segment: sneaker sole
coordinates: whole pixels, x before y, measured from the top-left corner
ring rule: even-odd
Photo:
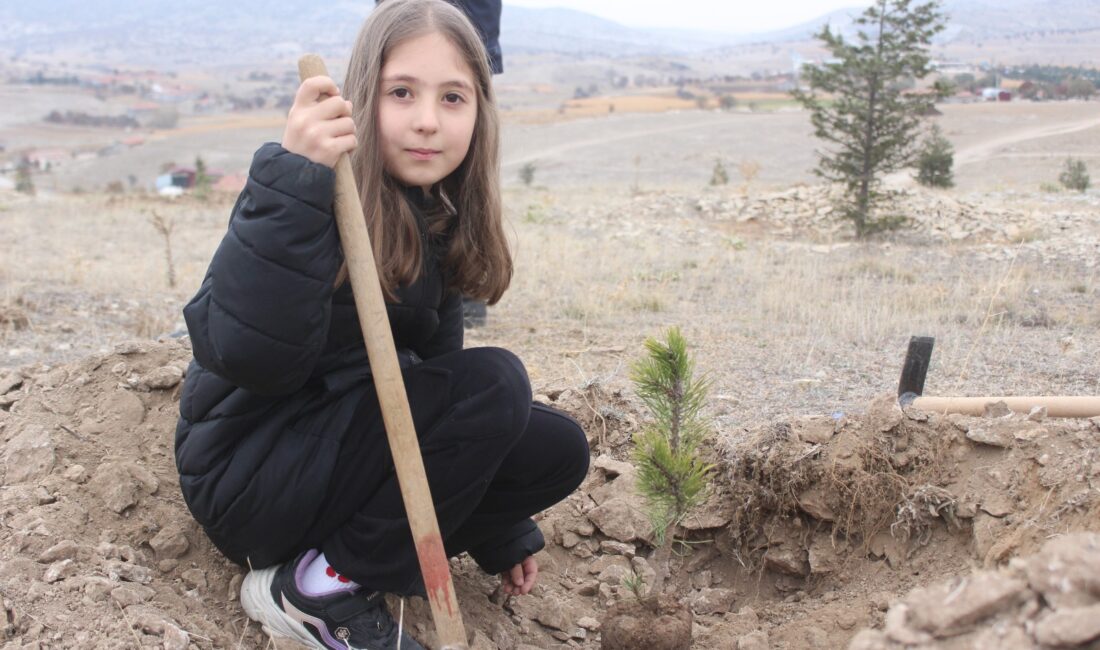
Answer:
[[[273,602],[270,589],[277,566],[261,570],[248,572],[242,582],[240,598],[243,609],[249,618],[261,624],[263,631],[271,636],[278,636],[291,639],[305,646],[319,650],[330,650],[310,634],[301,623],[291,617]]]

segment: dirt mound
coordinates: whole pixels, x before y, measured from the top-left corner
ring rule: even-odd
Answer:
[[[37,642],[43,647],[118,647],[135,644],[187,648],[190,640],[208,639],[221,646],[232,646],[243,627],[222,614],[195,607],[212,596],[224,601],[237,570],[218,558],[188,514],[180,496],[172,456],[174,422],[178,414],[178,389],[191,352],[181,341],[165,343],[140,342],[123,344],[110,353],[62,367],[30,366],[13,371],[0,381],[0,435],[2,439],[0,513],[3,517],[0,586],[8,619],[3,634],[19,647]]]
[[[1035,552],[1049,537],[1098,527],[1097,487],[1100,483],[1100,423],[1017,417],[962,418],[903,411],[885,397],[861,414],[798,418],[749,431],[724,431],[711,451],[718,468],[709,504],[683,522],[684,536],[673,561],[673,588],[695,610],[695,648],[843,648],[860,628],[871,628],[858,638],[891,642],[888,608],[902,593],[969,572],[974,563],[1000,568],[1017,555]],[[0,591],[6,616],[0,623],[1,648],[264,648],[271,641],[242,613],[236,598],[243,571],[220,557],[191,519],[179,495],[172,448],[180,385],[190,354],[186,339],[122,344],[113,351],[63,366],[30,365],[0,375]],[[541,517],[549,546],[540,555],[540,584],[532,596],[509,599],[465,557],[451,563],[473,649],[597,648],[601,615],[612,605],[632,598],[623,578],[652,580],[650,528],[633,485],[635,470],[628,461],[629,436],[643,417],[623,386],[594,384],[559,390],[546,389],[538,398],[564,408],[584,423],[594,449],[593,468],[582,489]],[[1047,594],[1030,582],[986,618],[1019,626],[1083,614],[1051,605]],[[436,648],[426,602],[412,598],[404,603],[405,623],[427,646]],[[1020,581],[1016,565],[991,574]],[[907,599],[910,625],[920,600]],[[914,622],[916,632],[937,635]]]
[[[748,555],[775,566],[777,545],[806,561],[783,563],[793,573],[816,573],[814,546],[846,546],[885,558],[895,565],[930,543],[940,530],[970,541],[975,558],[992,567],[1013,555],[1033,550],[1050,535],[1089,528],[1091,516],[1100,505],[1095,495],[1100,483],[1100,420],[1047,420],[1040,410],[1026,416],[1010,413],[997,404],[982,418],[902,410],[890,394],[874,400],[865,414],[854,416],[809,417],[771,425],[736,437],[726,448],[729,501],[735,504],[732,537]],[[791,524],[798,530],[775,530]]]
[[[1036,551],[1049,538],[1075,531],[1100,528],[1100,420],[1046,420],[1040,411],[1023,417],[993,408],[984,419],[901,410],[891,395],[872,402],[865,414],[801,418],[742,433],[727,439],[723,501],[733,505],[727,552],[759,577],[757,594],[782,598],[786,607],[774,613],[770,633],[775,647],[842,647],[856,624],[882,626],[882,614],[899,591],[969,571],[971,565],[1001,566],[1017,555]]]
[[[262,648],[270,641],[243,613],[236,600],[243,571],[220,556],[191,518],[180,496],[172,449],[181,381],[191,354],[185,339],[162,342],[136,342],[119,345],[113,352],[62,367],[31,365],[0,375],[0,522],[0,594],[6,615],[0,636],[5,648]],[[469,560],[453,564],[459,591],[478,649],[495,647],[487,634],[492,633],[502,647],[518,647],[515,637],[529,634],[538,644],[549,638],[512,624],[509,612],[489,600],[497,581],[479,573]],[[406,607],[406,624],[431,644],[430,617],[426,603],[417,599]],[[293,647],[282,640],[277,647]]]

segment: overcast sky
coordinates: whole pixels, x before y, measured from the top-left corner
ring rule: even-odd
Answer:
[[[559,7],[575,9],[606,18],[630,27],[656,27],[685,28],[732,32],[755,32],[793,26],[837,9],[852,8],[859,10],[870,4],[869,0],[623,0],[504,0],[505,4],[526,7]]]

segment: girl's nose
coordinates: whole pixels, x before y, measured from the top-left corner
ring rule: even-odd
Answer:
[[[414,120],[413,129],[419,133],[435,133],[438,129],[438,117],[435,106],[429,102],[424,102],[422,106],[418,107]]]

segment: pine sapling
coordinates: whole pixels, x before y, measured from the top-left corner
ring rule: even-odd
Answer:
[[[946,138],[938,125],[933,125],[922,144],[917,156],[917,167],[918,171],[917,180],[921,185],[932,187],[949,188],[954,185],[952,168],[954,151],[952,145]]]
[[[687,343],[678,328],[670,328],[663,342],[651,337],[645,343],[648,354],[633,365],[631,377],[637,394],[649,411],[651,418],[635,435],[634,457],[638,470],[637,488],[646,501],[657,544],[655,556],[656,574],[651,594],[660,597],[669,574],[669,562],[677,528],[689,511],[703,500],[712,467],[699,457],[699,444],[710,429],[709,422],[701,415],[710,383],[706,378],[694,378],[694,361],[687,351]]]
[[[204,201],[208,199],[213,185],[213,180],[209,174],[204,160],[200,156],[195,159],[195,170],[194,193],[197,198]]]
[[[525,186],[531,186],[535,178],[536,166],[533,162],[527,162],[519,169],[519,177]]]
[[[30,163],[24,160],[17,167],[16,172],[15,191],[34,196],[36,192],[31,172]]]
[[[1063,170],[1059,177],[1059,182],[1067,189],[1082,192],[1087,191],[1091,183],[1085,162],[1079,159],[1073,159],[1072,157],[1065,160]]]

